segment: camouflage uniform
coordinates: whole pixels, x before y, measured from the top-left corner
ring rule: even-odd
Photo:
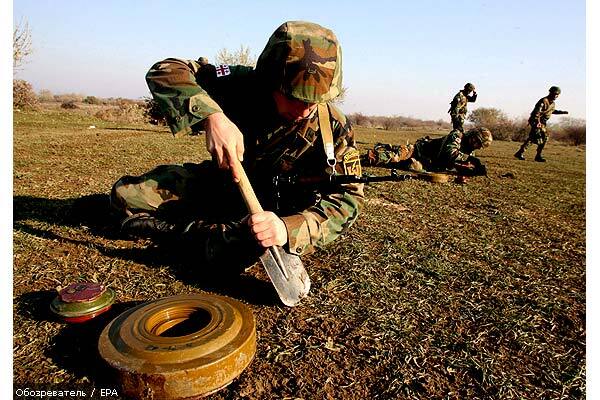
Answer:
[[[341,51],[333,32],[318,25],[305,22],[286,22],[275,31],[257,62],[256,68],[245,66],[201,64],[195,61],[170,58],[155,64],[146,75],[148,86],[165,115],[172,133],[176,136],[200,130],[200,122],[212,113],[223,112],[243,132],[245,151],[243,164],[264,209],[274,211],[285,223],[288,235],[287,251],[299,255],[310,252],[333,241],[356,220],[364,197],[362,184],[346,184],[328,188],[319,192],[302,187],[287,188],[278,199],[273,179],[278,174],[325,176],[331,173],[360,173],[359,157],[350,123],[339,109],[327,102],[339,94],[341,83]],[[213,162],[198,164],[161,166],[139,177],[123,177],[114,186],[111,195],[114,207],[127,214],[146,211],[166,219],[184,220],[197,218],[216,222],[239,221],[247,212],[229,171],[218,170]],[[299,121],[285,122],[278,114],[272,94],[277,89],[288,96],[311,103],[320,103],[308,117]],[[329,124],[333,136],[333,155],[337,163],[333,170],[329,164],[321,128]]]
[[[552,114],[567,114],[567,111],[555,110],[555,101],[548,96],[542,98],[537,102],[532,111],[528,120],[530,127],[529,136],[514,156],[520,159],[524,159],[524,153],[531,143],[537,144],[536,161],[543,161],[542,152],[548,139],[547,130],[547,122],[550,118]],[[557,87],[550,87],[550,93],[555,89],[559,94],[561,90]]]
[[[464,133],[455,129],[447,135],[440,138],[432,139],[428,136],[417,140],[414,145],[400,146],[377,144],[375,148],[378,160],[374,165],[405,169],[417,160],[428,171],[441,171],[455,169],[461,174],[470,175],[479,175],[486,172],[481,163],[473,154],[474,150],[467,140],[463,140],[465,136],[478,135],[479,140],[483,147],[488,147],[492,140],[491,133],[485,128],[476,128]]]
[[[465,89],[459,91],[454,97],[450,104],[448,112],[451,116],[452,126],[454,130],[458,130],[464,133],[464,122],[466,117],[467,111],[467,102],[475,102],[477,97],[477,93],[475,92],[470,96],[467,94],[471,91],[467,91],[467,87],[472,88],[471,90],[474,90],[474,85],[468,83],[465,85]]]
[[[395,165],[400,162],[410,159],[413,153],[414,146],[410,144],[404,145],[394,145],[382,143],[376,143],[373,149],[369,149],[366,155],[362,157],[362,162],[367,165],[372,166],[378,166]]]

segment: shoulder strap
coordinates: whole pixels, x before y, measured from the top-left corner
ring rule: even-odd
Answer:
[[[327,158],[327,163],[331,168],[330,173],[333,174],[335,170],[336,160],[335,156],[333,139],[333,135],[330,122],[329,113],[328,107],[326,103],[319,103],[317,106],[318,110],[319,126],[324,148],[324,151]]]

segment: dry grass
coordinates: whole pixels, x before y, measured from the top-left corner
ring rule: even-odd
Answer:
[[[545,152],[549,163],[534,163],[532,149],[523,163],[511,157],[519,143],[497,142],[479,154],[490,170],[490,178],[471,179],[466,185],[428,183],[420,181],[374,184],[366,188],[367,203],[356,225],[333,245],[303,259],[314,285],[309,298],[294,310],[280,306],[259,267],[236,279],[224,280],[211,277],[201,266],[178,261],[144,241],[123,241],[111,226],[105,200],[112,183],[123,174],[137,174],[163,163],[193,162],[207,157],[202,136],[174,140],[166,130],[148,125],[120,126],[78,113],[54,110],[40,113],[14,113],[14,385],[115,385],[114,378],[101,362],[95,349],[99,332],[112,316],[137,302],[182,293],[205,291],[233,296],[249,304],[257,319],[258,349],[254,361],[241,377],[210,399],[248,398],[359,399],[577,399],[585,396],[585,149],[549,143]],[[51,318],[47,309],[55,288],[77,280],[98,280],[116,288],[119,303],[111,315],[84,325],[65,325]],[[361,151],[380,141],[398,143],[432,133],[423,131],[397,132],[357,129]],[[373,167],[367,172],[382,173]]]

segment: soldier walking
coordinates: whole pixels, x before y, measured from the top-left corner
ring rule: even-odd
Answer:
[[[467,112],[467,102],[476,102],[477,95],[475,87],[472,83],[466,83],[463,89],[456,94],[450,104],[450,108],[448,111],[451,117],[453,129],[458,130],[464,133],[464,123]],[[471,91],[473,95],[470,95]]]
[[[520,160],[525,160],[524,153],[531,143],[537,143],[537,151],[535,161],[544,163],[546,159],[542,157],[542,151],[548,139],[547,132],[547,122],[552,114],[568,114],[568,111],[555,110],[555,101],[559,96],[561,92],[560,88],[556,86],[552,86],[549,90],[549,94],[545,97],[541,98],[536,104],[532,112],[528,121],[531,128],[529,135],[518,151],[513,155]]]

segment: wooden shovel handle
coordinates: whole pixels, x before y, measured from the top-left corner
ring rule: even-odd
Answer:
[[[239,178],[239,182],[237,184],[248,209],[251,214],[262,212],[263,210],[255,193],[244,169],[240,162],[236,159],[233,164],[232,169],[233,174]]]

